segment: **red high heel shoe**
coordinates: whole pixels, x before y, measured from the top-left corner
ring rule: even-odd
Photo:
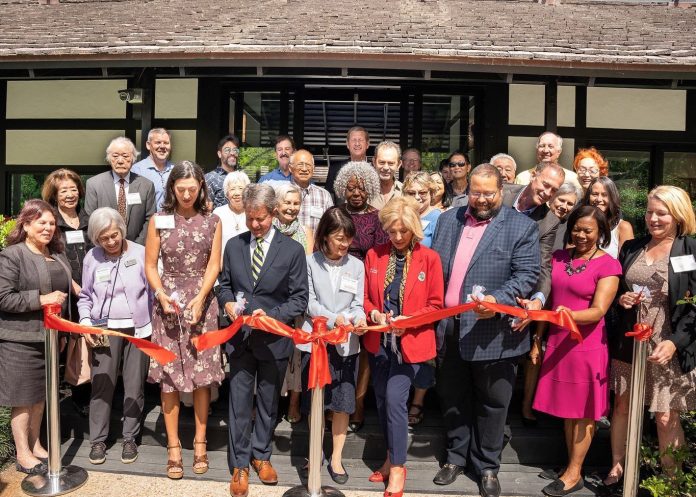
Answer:
[[[407,470],[404,466],[403,470],[404,472],[404,480],[403,485],[401,490],[397,492],[390,492],[386,490],[385,489],[384,496],[385,497],[403,497],[406,481],[407,474]]]
[[[388,481],[388,474],[384,474],[379,471],[380,470],[375,470],[369,477],[368,479],[370,482],[381,483]]]

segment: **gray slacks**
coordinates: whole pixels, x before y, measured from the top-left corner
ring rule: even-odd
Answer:
[[[110,343],[109,347],[93,349],[92,380],[92,390],[89,417],[90,443],[105,442],[109,434],[109,430],[112,402],[119,371],[119,364],[123,359],[122,374],[124,387],[123,420],[122,436],[124,440],[135,440],[140,433],[142,417],[144,406],[144,382],[149,368],[149,357],[143,353],[127,340],[116,337],[109,337]],[[134,329],[119,330],[130,335],[134,334]]]

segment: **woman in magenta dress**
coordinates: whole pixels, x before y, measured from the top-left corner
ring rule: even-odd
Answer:
[[[578,325],[583,341],[579,343],[572,339],[568,330],[554,325],[550,325],[547,345],[533,407],[537,410],[564,419],[565,440],[572,444],[568,447],[569,459],[567,467],[554,476],[555,480],[543,489],[544,494],[551,496],[563,496],[583,488],[582,465],[595,431],[595,421],[609,413],[609,381],[610,365],[604,316],[611,304],[617,291],[621,267],[617,260],[601,250],[609,244],[611,232],[606,216],[597,207],[583,206],[572,212],[567,222],[566,241],[570,241],[573,247],[553,253],[551,309],[567,309]]]

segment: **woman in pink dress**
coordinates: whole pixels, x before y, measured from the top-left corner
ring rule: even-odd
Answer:
[[[568,464],[543,491],[548,496],[562,496],[584,488],[581,468],[595,432],[595,421],[609,413],[609,379],[610,365],[604,316],[611,304],[617,291],[621,267],[617,260],[601,250],[609,244],[611,231],[606,217],[597,207],[583,206],[572,212],[568,218],[566,238],[574,247],[553,253],[551,309],[569,309],[583,337],[582,344],[573,340],[568,330],[554,325],[550,325],[547,345],[533,407],[538,410],[564,419],[565,440],[570,443]]]

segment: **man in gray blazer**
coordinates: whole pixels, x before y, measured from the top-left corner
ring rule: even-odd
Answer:
[[[88,179],[86,186],[84,209],[88,216],[99,207],[110,207],[121,213],[126,222],[127,231],[126,238],[144,246],[149,219],[155,212],[155,193],[154,184],[149,180],[130,171],[137,154],[136,148],[131,140],[125,137],[117,137],[111,141],[106,150],[107,159],[111,167],[110,171],[105,172]]]
[[[509,317],[478,307],[475,312],[468,312],[440,322],[437,329],[439,370],[438,388],[448,439],[447,462],[433,479],[436,484],[445,485],[453,483],[469,464],[479,477],[481,493],[484,497],[499,497],[500,487],[497,476],[503,444],[503,431],[514,384],[519,357],[529,351],[528,331],[513,331]],[[502,205],[503,184],[500,172],[491,164],[481,164],[471,172],[469,187],[469,206],[450,209],[440,217],[433,239],[432,247],[441,257],[446,286],[445,307],[452,307],[466,302],[476,284],[484,287],[482,300],[515,306],[518,298],[527,298],[538,281],[540,258],[538,228],[535,222],[514,210]]]
[[[537,222],[539,229],[539,239],[541,258],[541,272],[536,286],[527,308],[537,310],[541,309],[549,296],[551,288],[551,260],[553,248],[559,223],[559,219],[549,208],[547,204],[553,197],[565,180],[565,174],[563,169],[557,162],[542,162],[537,165],[532,173],[532,179],[528,185],[504,184],[503,189],[503,205],[512,208]]]

